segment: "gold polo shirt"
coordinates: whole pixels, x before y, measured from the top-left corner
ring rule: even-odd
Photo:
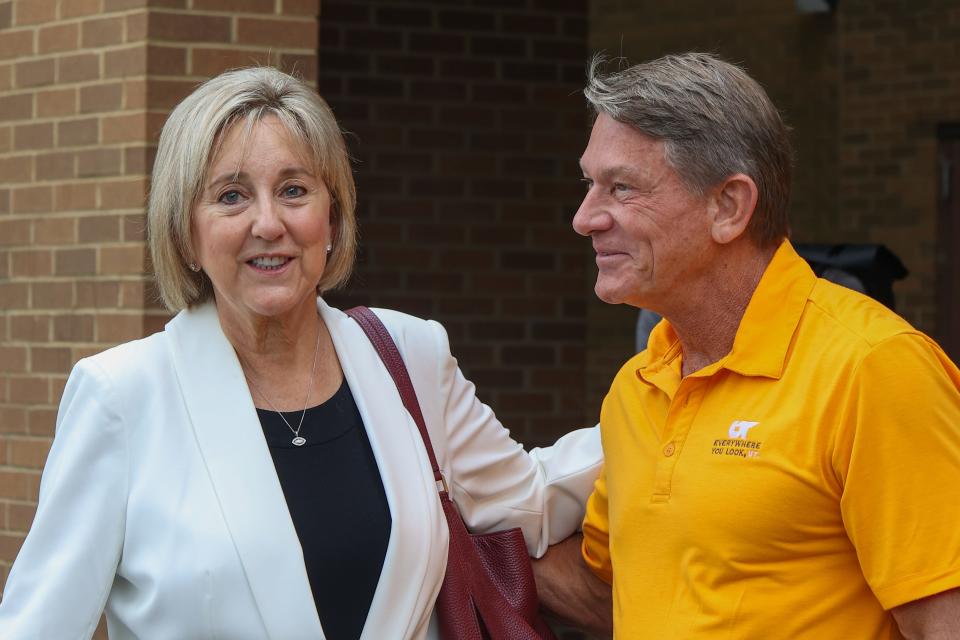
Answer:
[[[648,349],[627,362],[615,378],[600,414],[606,465],[590,499],[584,524],[584,558],[598,575],[613,584],[615,634],[620,639],[872,639],[900,637],[888,609],[906,602],[960,586],[960,372],[933,341],[874,300],[818,278],[785,240],[774,256],[745,312],[730,353],[720,361],[682,379],[680,344],[668,321],[656,326]]]

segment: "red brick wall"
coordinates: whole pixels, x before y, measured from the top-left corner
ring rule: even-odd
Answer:
[[[191,0],[155,0],[0,0],[0,339],[0,584],[33,518],[40,473],[48,450],[63,384],[73,363],[82,356],[155,331],[166,319],[148,283],[143,236],[144,203],[157,135],[170,108],[203,79],[231,67],[266,62],[297,71],[311,81],[316,72],[318,0]]]
[[[470,6],[438,0],[404,4],[389,1],[326,0],[322,7],[319,60],[319,87],[349,135],[356,162],[362,251],[357,272],[346,293],[332,297],[339,304],[365,303],[395,308],[443,321],[465,373],[478,384],[480,394],[524,443],[539,443],[596,418],[596,409],[584,410],[586,243],[569,226],[580,199],[579,172],[576,162],[586,137],[586,111],[580,94],[586,59],[586,1],[473,2]]]

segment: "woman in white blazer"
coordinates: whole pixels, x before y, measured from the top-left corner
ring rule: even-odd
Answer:
[[[0,638],[11,639],[89,638],[105,610],[110,638],[200,639],[435,638],[431,614],[445,571],[448,535],[424,445],[387,371],[359,326],[320,297],[349,277],[355,253],[354,185],[342,137],[328,106],[305,84],[270,68],[228,72],[204,84],[176,108],[162,131],[153,176],[148,216],[150,248],[161,298],[177,314],[162,332],[77,362],[64,391],[53,445],[44,470],[35,520],[9,576],[0,605]],[[444,476],[469,528],[479,532],[520,526],[533,556],[575,531],[602,459],[595,430],[573,432],[552,447],[525,453],[478,398],[457,367],[440,324],[379,309],[408,366]]]

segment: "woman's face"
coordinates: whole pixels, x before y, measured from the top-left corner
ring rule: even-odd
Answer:
[[[251,320],[262,318],[279,318],[315,304],[315,288],[324,271],[331,234],[330,221],[330,195],[323,181],[304,160],[282,123],[274,116],[269,116],[254,124],[246,140],[242,122],[227,131],[219,154],[214,158],[192,217],[194,259],[211,279],[219,311]]]

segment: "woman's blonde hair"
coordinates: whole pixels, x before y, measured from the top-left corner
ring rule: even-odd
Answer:
[[[276,116],[311,162],[330,192],[331,208],[332,250],[317,288],[320,293],[336,288],[347,281],[352,270],[356,251],[355,186],[343,136],[329,107],[315,91],[298,79],[271,67],[255,67],[228,71],[202,84],[173,110],[162,130],[153,170],[147,217],[147,232],[156,281],[162,301],[169,310],[177,311],[213,298],[212,284],[203,272],[193,273],[187,265],[193,260],[191,219],[194,207],[203,188],[209,167],[226,132],[235,124],[244,120],[247,128],[266,116]]]

